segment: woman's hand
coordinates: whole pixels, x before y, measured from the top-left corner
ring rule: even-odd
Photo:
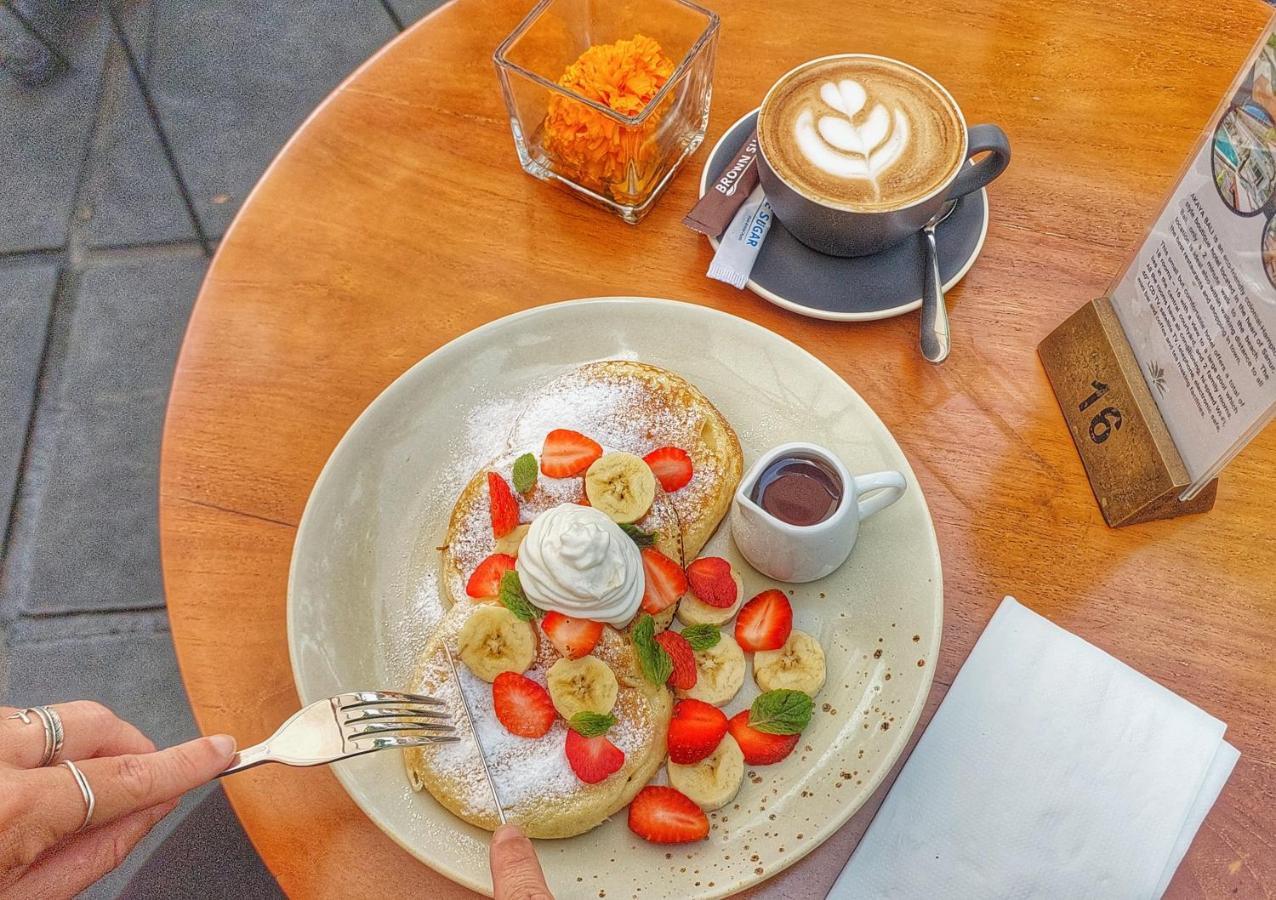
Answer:
[[[234,753],[234,739],[224,735],[202,738],[158,752],[142,733],[98,703],[83,701],[53,705],[64,727],[64,746],[52,765],[39,767],[45,748],[45,730],[38,715],[28,713],[29,723],[10,717],[19,711],[0,706],[0,894],[7,898],[70,898],[119,865],[140,839],[175,806],[181,794],[210,780],[228,765]],[[86,802],[71,770],[59,764],[63,759],[75,762],[94,794],[94,815],[84,831]]]
[[[515,825],[503,825],[494,833],[490,847],[490,862],[495,900],[554,900],[547,886],[532,843]]]

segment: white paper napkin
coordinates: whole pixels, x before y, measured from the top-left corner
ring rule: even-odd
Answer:
[[[829,898],[1159,898],[1240,755],[1222,739],[1226,725],[1121,662],[1006,597],[981,636],[831,893]]]

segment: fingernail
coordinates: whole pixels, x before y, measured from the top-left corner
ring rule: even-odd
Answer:
[[[216,734],[209,737],[209,741],[214,748],[223,756],[228,757],[235,751],[236,743],[234,738],[225,734]]]
[[[495,844],[524,839],[524,834],[516,825],[506,824],[499,827],[495,832],[493,836],[493,843]]]

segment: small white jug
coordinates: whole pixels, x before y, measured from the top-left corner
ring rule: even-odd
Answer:
[[[742,480],[734,497],[731,519],[731,533],[736,546],[752,566],[763,574],[778,581],[796,583],[808,582],[827,576],[845,562],[856,542],[860,522],[897,501],[907,486],[902,473],[887,471],[852,477],[839,458],[826,449],[810,443],[794,442],[775,447],[758,459]],[[759,478],[774,461],[785,457],[811,459],[824,464],[838,476],[842,495],[837,506],[827,518],[815,524],[800,526],[783,521],[765,510],[750,497]]]

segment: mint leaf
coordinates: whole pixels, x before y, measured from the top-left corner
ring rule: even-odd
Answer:
[[[517,570],[512,569],[505,572],[502,576],[499,589],[499,599],[502,605],[523,622],[529,622],[544,615],[544,611],[533,605],[526,597],[522,589]]]
[[[604,735],[617,721],[616,717],[610,713],[604,714],[588,711],[581,711],[572,716],[569,722],[570,727],[583,736],[589,738]]]
[[[694,652],[706,650],[718,644],[721,638],[721,633],[718,627],[712,624],[698,624],[685,627],[680,634],[690,645]]]
[[[641,548],[653,546],[655,542],[659,537],[658,533],[645,531],[632,524],[621,524],[620,527],[634,542],[637,546]]]
[[[538,467],[535,456],[529,452],[518,457],[513,464],[512,477],[514,489],[521,494],[527,494],[536,486]]]
[[[754,700],[750,711],[748,723],[750,727],[768,734],[787,735],[798,734],[809,724],[813,710],[813,699],[802,691],[779,689],[763,693]]]
[[[638,658],[639,666],[647,680],[657,685],[664,685],[673,671],[673,662],[666,650],[654,639],[655,625],[652,615],[644,613],[633,627],[631,638]]]

